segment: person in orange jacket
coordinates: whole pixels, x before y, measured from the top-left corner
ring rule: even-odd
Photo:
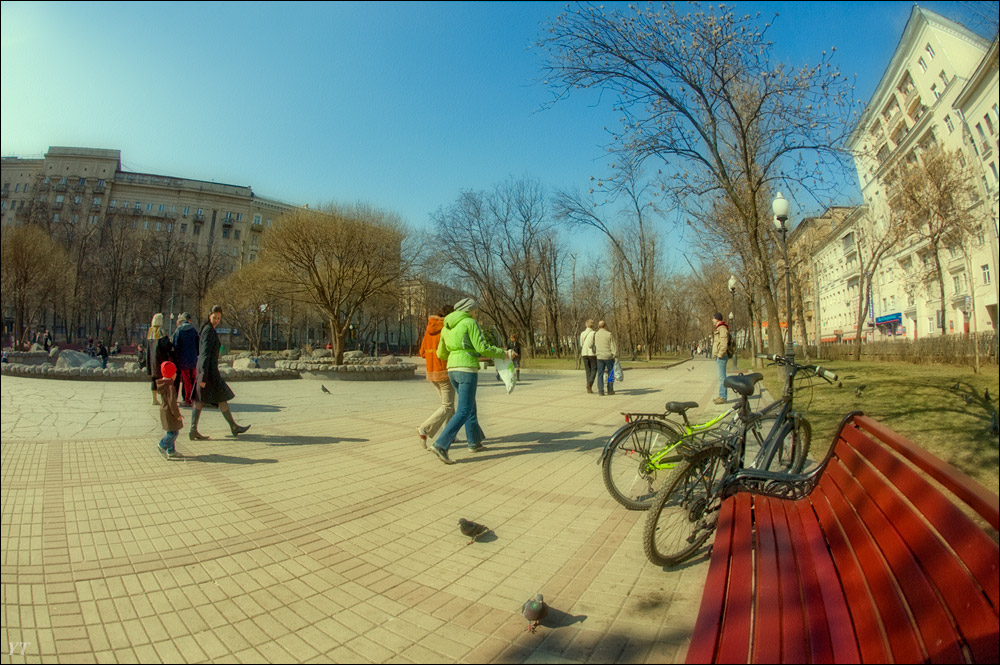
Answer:
[[[449,379],[446,362],[438,358],[437,352],[440,336],[444,323],[444,317],[453,311],[453,307],[449,305],[444,305],[437,314],[429,316],[426,331],[420,346],[420,355],[426,359],[426,377],[428,381],[432,382],[439,393],[441,403],[437,410],[432,414],[416,429],[422,445],[427,448],[427,436],[433,437],[444,423],[448,422],[455,411],[455,391]]]

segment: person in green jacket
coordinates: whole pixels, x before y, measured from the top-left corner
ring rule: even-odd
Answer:
[[[508,354],[514,354],[488,344],[484,339],[482,331],[476,320],[478,313],[478,304],[474,299],[466,298],[455,304],[453,312],[445,317],[437,352],[439,359],[446,361],[449,379],[457,395],[456,411],[439,435],[431,449],[445,464],[453,464],[447,453],[459,430],[464,424],[469,449],[473,452],[485,451],[482,441],[485,437],[477,419],[476,393],[478,382],[479,357],[501,358]]]

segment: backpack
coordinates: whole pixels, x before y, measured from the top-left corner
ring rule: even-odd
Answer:
[[[729,358],[733,357],[736,353],[737,349],[734,341],[732,333],[727,329],[727,340],[725,352],[726,357]]]

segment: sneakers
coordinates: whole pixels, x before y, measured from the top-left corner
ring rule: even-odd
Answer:
[[[487,450],[485,446],[481,443],[478,443],[474,446],[470,446],[468,451],[475,453],[481,452]]]
[[[169,451],[158,446],[157,447],[159,451],[163,456],[167,460],[176,459],[181,456],[174,450]]]
[[[438,458],[445,464],[450,465],[454,463],[449,457],[447,451],[443,450],[439,448],[435,445],[436,446],[431,446],[431,449]]]
[[[714,404],[725,404],[727,400],[721,397],[716,397],[713,401]]]
[[[420,439],[422,445],[426,450],[427,446],[427,432],[422,427],[418,427],[417,430],[418,436]]]

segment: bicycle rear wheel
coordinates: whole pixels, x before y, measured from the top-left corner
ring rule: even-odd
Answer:
[[[615,500],[630,510],[647,510],[668,471],[654,468],[650,461],[651,456],[666,448],[674,446],[683,437],[674,428],[659,420],[640,420],[622,430],[612,442],[603,460],[602,473],[605,486]]]
[[[807,419],[800,417],[788,423],[779,435],[780,437],[776,445],[767,454],[762,465],[762,469],[786,473],[800,473],[805,465],[811,443],[811,425]]]
[[[699,451],[690,457],[687,463],[674,470],[662,489],[657,494],[647,516],[643,537],[644,550],[648,559],[654,564],[662,566],[674,566],[692,557],[704,543],[715,529],[720,503],[719,490],[726,475],[729,450],[725,445],[717,444]]]

